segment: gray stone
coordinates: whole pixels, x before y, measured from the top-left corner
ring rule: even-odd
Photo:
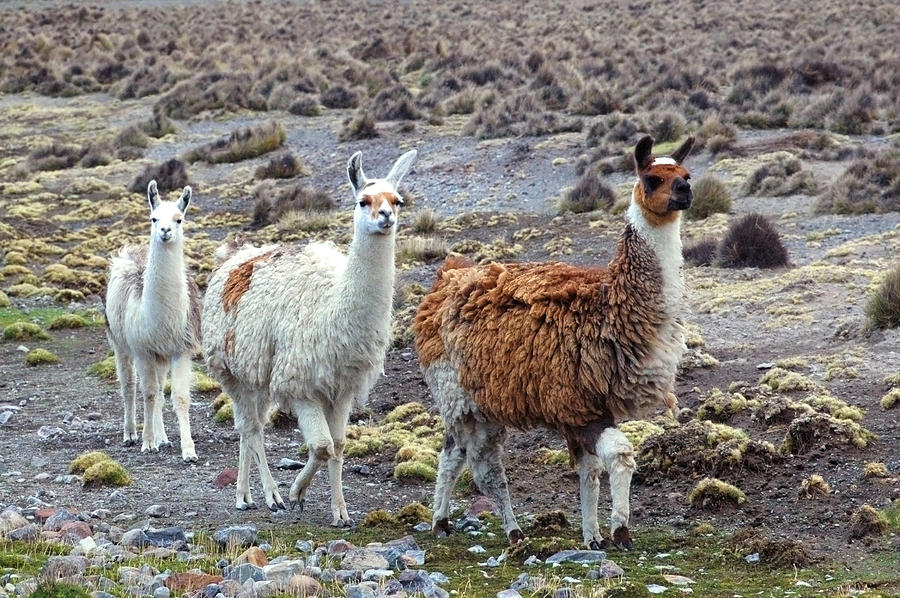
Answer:
[[[31,522],[28,525],[11,531],[8,535],[11,540],[21,540],[26,541],[35,540],[38,536],[40,532],[40,526]]]
[[[568,587],[564,587],[556,590],[553,594],[553,598],[577,598],[578,596],[577,592],[573,589]]]
[[[258,535],[257,528],[253,525],[233,525],[217,530],[214,535],[214,540],[223,548],[227,547],[244,548],[251,546],[256,543]]]
[[[362,575],[360,571],[341,569],[334,572],[334,579],[343,584],[349,584],[361,581]]]
[[[611,560],[603,560],[598,571],[600,578],[607,579],[615,578],[624,576],[625,572],[618,564]]]
[[[394,575],[393,571],[389,569],[370,569],[363,572],[362,576],[364,581],[380,581],[385,579]]]
[[[746,562],[750,564],[754,564],[759,562],[760,561],[760,557],[759,553],[753,553],[746,556],[745,557]]]
[[[465,516],[456,522],[456,529],[461,532],[478,531],[483,528],[483,524],[480,519],[474,516]]]
[[[127,531],[123,535],[120,543],[124,546],[134,548],[143,548],[147,546],[153,545],[153,543],[144,530],[139,528],[135,528]]]
[[[153,592],[153,598],[170,598],[171,593],[169,589],[165,586],[156,588]]]
[[[657,584],[647,584],[646,587],[648,591],[652,594],[660,594],[665,592],[668,588],[664,586]]]
[[[347,551],[344,555],[341,562],[342,568],[363,571],[373,569],[388,569],[390,566],[388,561],[385,557],[378,553],[368,549],[355,548]]]
[[[352,585],[345,588],[346,592],[346,598],[375,598],[376,594],[372,588],[366,585]]]
[[[177,545],[181,546],[187,543],[186,535],[181,527],[177,526],[171,526],[159,529],[147,529],[145,532],[146,536],[153,545],[159,547],[171,547]]]
[[[141,569],[134,567],[120,567],[118,571],[118,579],[120,584],[130,587],[145,588],[153,582],[153,575],[147,570]]]
[[[401,572],[397,579],[405,591],[410,594],[421,593],[427,596],[432,596],[436,587],[434,582],[428,574],[428,572],[423,570],[406,570]]]
[[[169,508],[165,506],[157,504],[155,504],[145,509],[145,515],[149,517],[157,518],[162,517],[168,517],[170,513]]]
[[[303,468],[306,464],[304,462],[298,461],[291,459],[286,458],[282,458],[277,465],[278,469],[289,470],[295,470]]]
[[[430,572],[429,577],[437,584],[441,584],[441,585],[449,583],[450,579],[444,574],[440,572]]]
[[[65,433],[65,431],[61,428],[56,426],[52,426],[44,425],[39,428],[37,432],[38,437],[42,440],[46,440],[54,438]]]
[[[531,555],[522,563],[526,566],[535,566],[539,565],[542,561],[535,555]]]
[[[518,591],[519,590],[533,591],[540,583],[540,578],[536,579],[527,573],[522,572],[510,585],[510,589]]]
[[[413,550],[418,550],[419,546],[414,537],[409,534],[398,539],[392,540],[383,544],[386,546],[396,548],[402,551]]]
[[[221,589],[219,584],[212,583],[206,586],[202,591],[202,598],[214,598],[220,593]]]
[[[470,547],[469,546],[468,551],[474,554],[481,554],[486,552],[486,550],[483,546],[479,545],[474,545]]]
[[[84,556],[53,556],[49,558],[42,571],[42,578],[48,580],[55,580],[64,577],[69,577],[82,574],[85,572],[90,563]]]
[[[496,594],[497,598],[522,598],[521,594],[517,590],[509,588],[511,589],[506,589],[501,591]]]
[[[427,532],[431,530],[431,524],[426,522],[420,522],[413,527],[414,530],[418,532]]]
[[[295,549],[301,552],[305,553],[309,553],[313,552],[313,546],[312,542],[304,540],[297,540],[295,544]]]
[[[424,550],[406,550],[403,554],[403,559],[405,563],[409,566],[422,566],[425,562],[425,558],[426,554]]]
[[[266,574],[263,569],[249,563],[245,563],[233,568],[228,574],[227,578],[238,582],[242,584],[251,579],[254,581],[266,581]]]
[[[327,547],[327,554],[330,556],[339,556],[356,547],[353,544],[343,539],[339,539],[328,542]]]
[[[91,598],[115,598],[115,596],[105,591],[99,590],[91,592]]]
[[[44,525],[44,529],[50,531],[59,531],[66,522],[79,520],[76,516],[65,509],[58,509],[54,514],[45,521]]]
[[[547,558],[545,562],[548,564],[553,564],[566,562],[577,563],[601,563],[606,557],[606,552],[597,550],[563,550]]]
[[[372,547],[370,550],[383,557],[387,563],[387,568],[398,570],[406,569],[407,566],[404,560],[404,552],[392,546],[384,546],[380,547]],[[363,567],[362,569],[369,568],[380,568],[374,565],[373,565],[369,567]],[[356,566],[357,571],[358,570],[362,568]]]
[[[11,532],[27,526],[28,522],[19,512],[9,509],[0,512],[0,537],[7,535]]]
[[[107,500],[109,505],[115,507],[119,507],[124,506],[127,502],[127,498],[122,492],[118,490],[114,490],[109,496]]]
[[[305,562],[301,559],[295,560],[283,561],[276,564],[271,564],[267,565],[262,568],[266,579],[274,581],[288,581],[292,576],[300,574],[305,570]]]

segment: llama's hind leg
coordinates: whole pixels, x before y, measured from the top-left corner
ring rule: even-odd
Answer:
[[[524,535],[516,522],[511,504],[504,467],[502,461],[502,448],[506,438],[506,431],[503,426],[485,422],[477,422],[466,439],[466,450],[473,473],[474,480],[481,492],[494,500],[500,509],[503,528],[512,546],[524,539]]]
[[[161,423],[161,415],[157,418],[157,409],[161,409],[162,394],[161,379],[164,375],[166,369],[152,359],[142,358],[137,360],[137,370],[144,401],[144,425],[142,433],[142,452],[158,452],[162,442],[158,428]]]
[[[174,410],[178,421],[182,458],[185,463],[198,461],[191,433],[189,408],[190,404],[190,389],[192,376],[191,369],[191,358],[188,352],[172,360],[171,375],[172,373],[171,396]]]
[[[160,447],[167,447],[171,445],[165,430],[163,413],[165,404],[165,396],[164,392],[165,384],[170,367],[169,363],[163,361],[159,361],[156,368],[159,392],[158,399],[154,404],[154,410],[153,414],[155,435]]]
[[[466,454],[464,448],[458,444],[449,428],[445,434],[444,443],[439,459],[433,506],[434,509],[432,527],[434,534],[449,534],[451,529],[448,517],[453,487],[461,472],[466,461]]]
[[[123,350],[114,349],[117,375],[120,385],[120,389],[124,407],[123,436],[123,445],[132,446],[139,440],[136,423],[136,385],[134,364],[132,360]]]
[[[343,492],[342,481],[343,452],[345,444],[346,427],[353,401],[353,397],[347,397],[334,402],[325,413],[334,448],[333,454],[328,460],[328,469],[331,494],[331,506],[333,518],[332,527],[348,527],[354,524],[348,513]]]
[[[633,474],[636,468],[633,445],[618,428],[611,427],[604,430],[600,437],[598,444],[599,456],[609,475],[612,504],[611,523],[612,543],[621,549],[629,549],[633,547],[628,528],[630,513],[630,487]]]
[[[253,505],[249,487],[249,469],[251,460],[255,460],[260,474],[266,504],[272,512],[286,507],[277,489],[277,485],[268,466],[264,448],[263,417],[269,404],[264,395],[258,394],[251,394],[240,399],[233,395],[235,427],[240,434],[241,441],[239,453],[238,490],[236,505],[241,510],[242,503],[248,507]]]
[[[293,412],[296,416],[308,449],[308,462],[295,479],[291,487],[289,497],[291,507],[298,505],[303,510],[305,498],[308,488],[314,476],[322,466],[326,464],[334,455],[334,444],[323,409],[317,401],[300,400],[293,403]]]
[[[582,516],[582,525],[583,539],[586,546],[593,550],[599,550],[604,543],[599,527],[598,516],[598,507],[600,483],[600,475],[603,470],[603,465],[599,455],[586,451],[581,457],[578,466],[580,482],[580,496]]]

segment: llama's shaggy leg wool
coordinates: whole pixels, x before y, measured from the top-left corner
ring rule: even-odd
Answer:
[[[190,389],[192,376],[191,367],[191,359],[189,354],[184,354],[173,360],[171,368],[172,376],[172,387],[171,394],[174,410],[178,420],[182,458],[186,462],[192,462],[197,461],[194,443],[192,439],[189,414],[190,400]]]
[[[249,482],[250,456],[245,437],[241,433],[239,443],[238,473],[236,483],[236,509],[243,510],[256,507],[251,494]]]
[[[332,525],[336,527],[352,526],[353,522],[349,517],[343,493],[342,480],[343,452],[345,444],[346,427],[352,405],[353,397],[346,397],[337,401],[326,409],[326,417],[330,434],[333,441],[334,452],[328,461],[328,469],[331,494],[331,506],[333,519]]]
[[[511,504],[504,467],[502,461],[502,448],[506,438],[506,429],[501,425],[484,422],[476,422],[475,427],[466,438],[467,446],[466,450],[472,470],[475,483],[481,492],[495,501],[499,508],[503,527],[511,544],[517,543],[525,537],[515,520]]]
[[[445,435],[444,445],[440,454],[434,498],[433,529],[434,533],[449,533],[449,521],[450,499],[453,488],[466,462],[466,453],[448,430]]]
[[[133,361],[127,356],[125,351],[115,347],[114,352],[116,365],[117,377],[120,383],[120,390],[124,405],[123,445],[132,446],[138,441],[139,437],[136,426],[136,381]]]
[[[285,505],[278,491],[275,481],[270,472],[265,455],[263,433],[264,419],[269,403],[264,395],[258,396],[251,393],[234,392],[238,389],[227,389],[233,400],[235,427],[240,435],[236,506],[239,510],[254,506],[250,491],[249,480],[250,463],[255,460],[260,474],[266,504],[271,510],[284,509]]]
[[[600,475],[603,470],[603,465],[599,456],[591,453],[585,453],[579,463],[580,491],[583,537],[585,545],[594,550],[599,550],[603,540],[599,530],[598,513],[598,507],[600,484]]]
[[[154,434],[156,441],[160,448],[169,446],[171,444],[165,431],[163,412],[165,401],[164,388],[167,374],[169,371],[169,365],[164,362],[156,362],[157,387],[159,390],[153,406]],[[147,416],[145,413],[145,421]]]
[[[161,409],[161,400],[162,388],[158,371],[158,365],[152,359],[138,359],[137,364],[138,378],[140,382],[144,405],[144,427],[142,433],[142,452],[158,452],[162,442],[157,429],[160,424],[161,417],[157,418],[157,409]]]
[[[607,428],[600,436],[598,444],[598,452],[603,464],[609,473],[610,487],[612,502],[611,525],[612,542],[620,548],[632,548],[632,543],[628,529],[628,525],[630,514],[630,487],[633,474],[636,468],[633,446],[618,428]]]
[[[335,449],[327,421],[321,405],[317,401],[297,400],[293,402],[293,412],[297,417],[300,428],[308,448],[308,459],[306,465],[297,476],[291,487],[289,497],[292,504],[297,503],[302,511],[307,490],[314,476],[335,454]]]

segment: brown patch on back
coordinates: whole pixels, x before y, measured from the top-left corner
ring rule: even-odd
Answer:
[[[229,313],[234,308],[244,294],[249,290],[254,268],[256,263],[267,259],[273,255],[274,250],[255,257],[251,258],[234,268],[229,274],[222,291],[222,301],[224,312]]]

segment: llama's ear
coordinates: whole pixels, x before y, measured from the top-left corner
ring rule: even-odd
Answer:
[[[149,204],[151,211],[156,209],[159,204],[160,200],[158,191],[157,187],[157,183],[155,180],[151,180],[148,185],[147,192],[147,196]]]
[[[410,170],[417,157],[417,150],[410,150],[397,159],[386,178],[387,181],[396,189],[402,179]]]
[[[347,165],[347,174],[355,195],[365,186],[367,180],[361,165],[361,152],[356,152],[349,158]]]
[[[177,208],[184,214],[185,214],[192,197],[192,190],[190,186],[185,186],[182,194],[179,199],[177,203]]]
[[[684,159],[689,155],[693,147],[695,140],[694,136],[689,136],[685,141],[676,151],[671,154],[672,159],[678,164],[681,164]]]
[[[638,172],[640,172],[648,168],[652,162],[652,149],[654,141],[652,137],[646,136],[640,139],[635,148],[634,157],[635,167]]]

